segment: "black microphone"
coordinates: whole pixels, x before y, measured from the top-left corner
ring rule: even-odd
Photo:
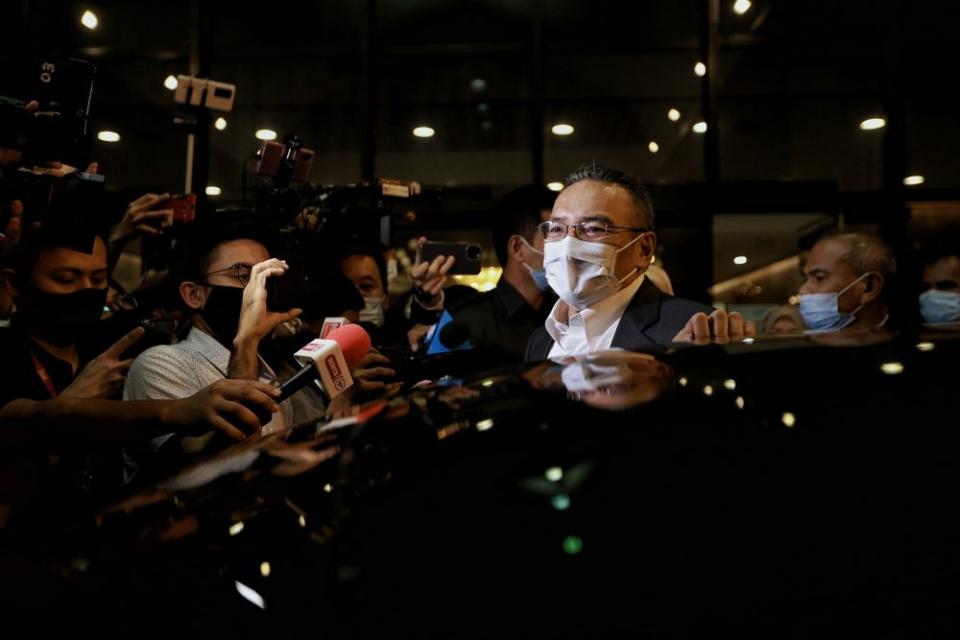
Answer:
[[[438,337],[442,345],[448,349],[453,350],[458,348],[469,340],[471,336],[471,331],[469,325],[461,321],[454,320],[443,327],[440,332]]]

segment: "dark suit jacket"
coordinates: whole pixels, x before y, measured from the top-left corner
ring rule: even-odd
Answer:
[[[642,284],[622,315],[611,346],[628,350],[655,345],[666,345],[671,343],[674,337],[686,324],[691,317],[699,312],[712,313],[713,309],[705,304],[671,296],[663,293],[646,277]],[[528,342],[525,357],[528,362],[546,360],[555,343],[544,327],[539,327],[531,336]]]

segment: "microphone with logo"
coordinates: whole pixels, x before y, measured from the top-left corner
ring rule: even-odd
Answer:
[[[276,400],[281,402],[306,386],[318,380],[327,399],[334,399],[354,384],[349,369],[356,368],[371,349],[371,339],[363,328],[355,324],[346,324],[329,332],[325,338],[315,339],[295,353],[294,358],[304,367],[280,385],[280,395]]]

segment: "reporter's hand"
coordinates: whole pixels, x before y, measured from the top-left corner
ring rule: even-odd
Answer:
[[[21,236],[23,221],[23,204],[20,200],[15,200],[10,203],[10,218],[4,230],[0,234],[0,255],[2,255],[18,244]]]
[[[355,369],[351,370],[351,375],[357,383],[360,390],[367,391],[385,389],[389,386],[387,381],[396,376],[396,371],[389,366],[390,359],[372,349],[361,361]]]
[[[140,235],[161,235],[162,221],[171,217],[173,211],[169,209],[156,209],[157,205],[169,199],[170,193],[160,194],[148,193],[129,203],[123,218],[114,229],[110,236],[110,244],[125,243]],[[96,163],[88,167],[88,172],[95,172],[97,168]]]
[[[407,332],[408,342],[411,350],[415,353],[420,349],[420,339],[428,333],[432,325],[422,324],[417,323]]]
[[[684,328],[674,337],[674,342],[684,342],[702,345],[713,343],[724,344],[741,340],[745,337],[752,337],[757,335],[755,323],[751,321],[745,321],[742,315],[737,312],[728,313],[721,310],[716,310],[708,316],[704,313],[698,313],[691,317]]]
[[[142,337],[145,332],[144,327],[137,327],[123,337],[102,353],[88,363],[84,367],[73,381],[60,395],[69,397],[109,399],[119,393],[122,389],[127,371],[133,363],[133,359],[120,360],[121,355]]]
[[[411,277],[413,281],[415,294],[419,303],[426,308],[436,308],[442,301],[441,296],[448,272],[452,269],[455,263],[455,256],[438,256],[431,262],[417,262],[411,271]],[[419,258],[419,249],[428,241],[425,236],[418,239],[418,260]]]
[[[244,289],[242,303],[235,344],[251,341],[259,342],[281,324],[295,319],[302,313],[302,309],[294,309],[284,312],[270,311],[267,305],[267,280],[272,277],[281,277],[289,268],[286,262],[278,259],[270,259],[253,266],[249,281]]]
[[[166,423],[183,427],[193,427],[201,433],[211,428],[222,432],[233,440],[242,440],[250,434],[258,434],[263,422],[257,415],[258,411],[265,414],[272,414],[279,411],[279,407],[275,399],[280,393],[279,389],[260,381],[224,379],[216,382],[188,398],[173,401],[165,418]]]

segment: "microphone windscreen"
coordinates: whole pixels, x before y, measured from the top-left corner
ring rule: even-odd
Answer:
[[[452,350],[458,348],[470,338],[471,334],[470,328],[466,323],[459,321],[454,321],[449,323],[442,328],[438,337],[443,346]]]
[[[372,343],[369,335],[363,328],[356,324],[346,324],[328,333],[327,339],[334,341],[338,344],[346,362],[349,368],[353,369],[358,365],[371,349]]]

